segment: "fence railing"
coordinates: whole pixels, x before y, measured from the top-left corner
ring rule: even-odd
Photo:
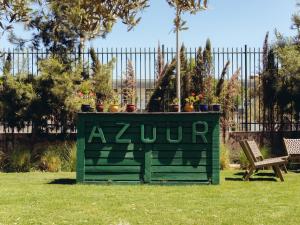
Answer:
[[[219,48],[213,49],[212,54],[213,66],[212,75],[215,79],[219,79],[221,72],[227,61],[231,62],[225,78],[229,79],[234,72],[240,68],[241,95],[236,97],[239,103],[236,111],[232,114],[232,118],[236,125],[234,130],[241,131],[260,131],[263,129],[262,112],[260,89],[260,77],[262,70],[262,49],[258,48],[250,48],[246,46],[239,48]],[[122,89],[122,85],[123,79],[126,75],[126,71],[128,60],[131,60],[135,71],[137,88],[136,92],[138,96],[137,106],[140,111],[144,110],[155,86],[156,80],[156,65],[158,53],[156,48],[102,48],[95,50],[98,58],[102,63],[106,63],[113,59],[115,60],[115,65],[113,69],[113,84],[114,89]],[[12,74],[22,73],[29,74],[36,76],[39,74],[39,66],[38,62],[50,56],[49,51],[28,49],[23,50],[13,49],[2,50],[2,64],[9,53],[12,60]],[[176,55],[175,49],[166,47],[162,44],[161,49],[162,55],[165,63],[170,62]],[[82,60],[88,73],[92,62],[89,51],[86,51],[81,54]],[[197,48],[186,48],[186,58],[191,61],[195,60],[197,52]],[[75,51],[69,56],[74,59],[75,64],[79,62],[78,57],[78,53]],[[25,128],[24,132],[31,129]]]

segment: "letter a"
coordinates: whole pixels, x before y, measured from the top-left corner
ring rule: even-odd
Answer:
[[[101,127],[94,126],[89,137],[88,142],[89,143],[91,143],[93,140],[93,138],[100,138],[102,142],[102,143],[106,143],[106,141],[103,131]]]

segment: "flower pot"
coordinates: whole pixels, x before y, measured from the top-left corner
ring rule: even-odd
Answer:
[[[221,111],[221,105],[219,104],[212,104],[211,109],[213,111],[217,112]]]
[[[84,112],[88,112],[92,109],[91,108],[89,104],[82,104],[81,107],[81,111]]]
[[[178,112],[179,108],[179,105],[177,104],[174,104],[170,105],[170,111],[173,112]]]
[[[104,105],[100,103],[98,103],[97,102],[96,107],[97,112],[103,112],[104,110]]]
[[[109,112],[118,112],[119,110],[119,105],[117,105],[113,104],[115,105],[110,105],[109,108]]]
[[[194,107],[193,104],[187,103],[186,103],[184,107],[184,111],[187,112],[193,112],[194,111]]]
[[[134,104],[127,104],[126,107],[126,111],[129,112],[133,112],[137,109],[136,108]]]
[[[200,104],[199,107],[199,111],[203,112],[207,112],[208,110],[208,105],[206,104]]]

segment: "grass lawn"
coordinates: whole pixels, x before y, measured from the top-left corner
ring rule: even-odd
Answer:
[[[239,171],[226,171],[222,173],[221,184],[217,186],[180,186],[136,185],[78,185],[74,184],[75,173],[45,173],[35,172],[19,174],[15,173],[0,173],[0,224],[103,224],[213,224],[273,224],[300,224],[300,174],[291,172],[285,176],[285,182],[264,179],[263,181],[253,180],[249,182],[245,182],[238,180],[242,176],[235,174]],[[256,176],[257,179],[263,179],[263,176]]]

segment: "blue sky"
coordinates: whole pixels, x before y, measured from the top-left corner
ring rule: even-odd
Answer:
[[[296,0],[210,0],[209,9],[196,15],[185,15],[184,17],[188,23],[189,30],[182,32],[182,40],[186,46],[192,47],[196,47],[204,44],[206,38],[210,38],[214,47],[239,47],[246,44],[252,47],[261,47],[266,32],[270,31],[272,39],[275,27],[279,31],[287,35],[292,35],[294,32],[290,29],[291,23],[291,16],[296,10]],[[113,32],[104,40],[92,41],[93,47],[152,47],[156,46],[158,41],[170,47],[175,47],[175,35],[172,31],[174,13],[173,9],[169,7],[165,0],[150,0],[150,7],[145,10],[142,15],[142,20],[138,26],[131,32],[127,32],[125,26],[120,23],[115,26]]]
[[[241,47],[246,44],[250,47],[261,47],[266,32],[269,31],[271,35],[271,39],[274,39],[274,28],[286,35],[293,35],[295,32],[290,29],[291,25],[291,15],[296,12],[296,0],[209,0],[209,9],[196,15],[185,14],[184,17],[188,24],[189,30],[182,32],[181,39],[187,47],[197,47],[205,43],[206,38],[210,38],[214,47]],[[112,33],[109,34],[106,39],[101,39],[93,40],[90,44],[94,47],[104,48],[119,47],[156,47],[159,41],[169,47],[175,47],[175,35],[172,31],[173,25],[174,10],[168,6],[165,0],[150,0],[150,7],[145,10],[142,14],[142,19],[139,25],[129,32],[127,32],[126,26],[119,22],[114,27]],[[2,39],[2,44],[1,48],[9,46],[7,42]]]

